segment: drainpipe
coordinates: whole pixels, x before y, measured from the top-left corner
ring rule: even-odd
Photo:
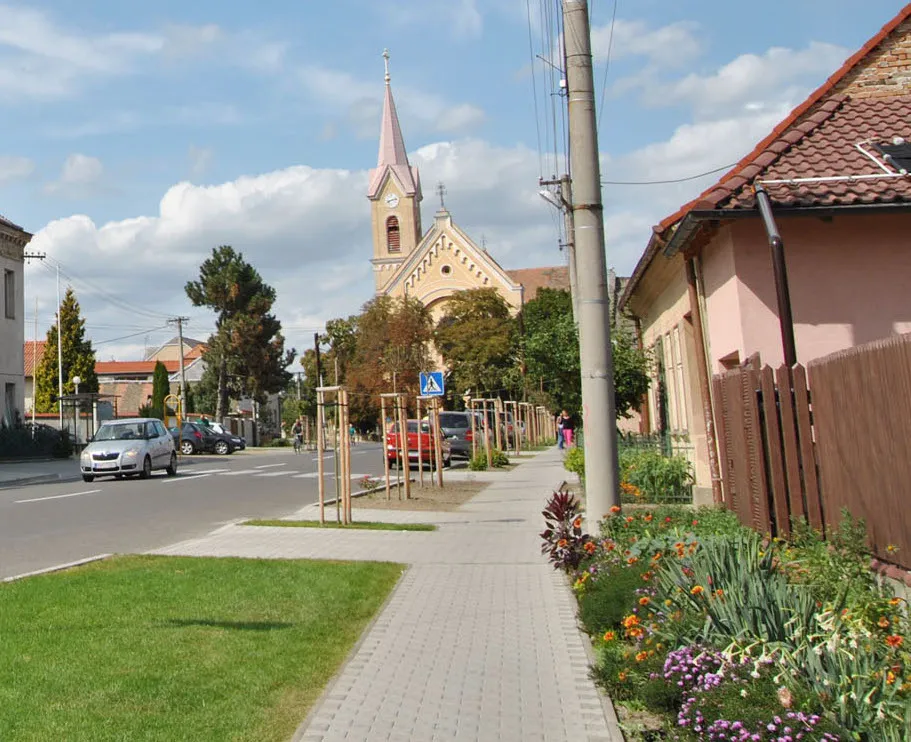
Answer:
[[[772,258],[784,357],[786,365],[791,369],[797,362],[795,338],[786,265],[782,241],[773,213],[769,196],[761,184],[756,184],[754,190],[758,209],[762,217],[769,242]]]
[[[705,335],[697,282],[697,271],[694,257],[688,257],[685,262],[690,308],[693,321],[694,337],[696,348],[697,373],[699,378],[709,463],[713,501],[717,505],[723,503],[723,498],[717,442],[713,414],[709,370],[705,350]]]

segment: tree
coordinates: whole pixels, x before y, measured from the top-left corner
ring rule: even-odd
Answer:
[[[80,307],[72,288],[68,287],[59,308],[62,358],[63,386],[64,395],[75,393],[74,377],[80,377],[80,392],[98,392],[98,381],[95,371],[95,353],[90,340],[85,339],[85,322],[81,315]],[[56,399],[58,392],[58,336],[57,325],[53,324],[47,332],[45,350],[35,373],[35,386],[36,412],[56,412],[59,408]]]
[[[166,367],[161,361],[157,361],[153,373],[153,385],[151,403],[151,416],[164,420],[166,415],[165,404],[165,400],[170,392],[170,387],[169,376]]]
[[[504,299],[492,287],[457,292],[448,299],[444,316],[440,320],[434,334],[435,344],[451,373],[451,384],[459,395],[470,389],[473,395],[499,395],[515,390],[519,383],[517,344],[517,326]]]
[[[276,297],[275,290],[265,283],[255,268],[244,260],[243,255],[229,246],[223,245],[213,249],[211,257],[202,263],[198,280],[188,282],[184,288],[194,306],[206,306],[216,312],[216,331],[210,339],[204,356],[206,364],[215,368],[217,376],[216,417],[220,419],[227,414],[229,397],[246,395],[260,402],[264,401],[267,394],[279,391],[287,385],[290,375],[286,369],[296,355],[294,349],[285,350],[280,321],[270,312]]]
[[[572,315],[571,297],[568,291],[543,288],[538,291],[536,298],[525,304],[522,315],[524,330],[524,355],[530,380],[534,385],[545,388],[550,408],[555,411],[563,408],[577,412],[581,409],[581,385],[578,334]],[[630,417],[632,410],[637,409],[649,386],[650,357],[640,349],[633,334],[621,325],[611,327],[617,417]]]

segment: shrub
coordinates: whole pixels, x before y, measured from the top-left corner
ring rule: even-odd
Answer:
[[[66,458],[72,454],[73,448],[69,433],[43,424],[24,424],[11,427],[0,425],[0,458],[36,458],[45,457]]]
[[[640,562],[628,568],[622,568],[598,573],[585,581],[584,586],[579,592],[579,618],[586,632],[593,636],[600,636],[607,630],[619,627],[624,616],[628,614],[635,604],[637,596],[637,589],[642,587],[643,583],[642,575],[648,566]]]
[[[470,459],[468,466],[469,470],[474,471],[484,471],[488,469],[486,452],[480,451]]]
[[[494,449],[492,452],[492,463],[494,468],[500,468],[509,465],[510,462],[508,456],[502,451],[498,449]]]
[[[290,447],[293,443],[292,439],[288,438],[278,438],[274,438],[267,444],[271,447]]]
[[[621,451],[619,459],[620,467],[620,477],[624,492],[631,501],[652,503],[691,502],[694,479],[691,465],[685,457],[677,455],[667,457],[656,449],[628,449]]]
[[[569,449],[564,458],[564,468],[569,472],[577,474],[581,480],[584,479],[585,471],[584,448],[580,446],[576,446]]]
[[[546,529],[540,535],[543,540],[542,553],[546,554],[555,568],[568,572],[576,570],[584,559],[594,551],[595,545],[590,536],[582,532],[582,519],[580,503],[573,494],[563,489],[553,493],[542,514],[546,523]]]

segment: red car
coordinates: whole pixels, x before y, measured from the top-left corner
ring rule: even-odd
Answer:
[[[418,420],[407,420],[409,464],[417,464],[419,444],[421,448],[421,460],[429,466],[432,466],[435,460],[433,432],[427,421],[420,421],[420,443],[419,443],[418,426]],[[396,465],[401,454],[399,440],[399,428],[397,422],[388,427],[386,435],[386,455],[390,465]],[[449,441],[442,440],[442,458],[444,467],[450,466],[451,460],[451,447]]]

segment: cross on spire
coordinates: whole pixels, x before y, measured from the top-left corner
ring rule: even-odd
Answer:
[[[447,194],[447,190],[443,182],[439,182],[436,187],[435,191],[439,196],[441,203],[441,210],[445,210],[445,195]]]
[[[389,68],[389,64],[390,54],[388,49],[384,49],[383,55],[385,68],[385,83],[389,86],[391,79]]]

